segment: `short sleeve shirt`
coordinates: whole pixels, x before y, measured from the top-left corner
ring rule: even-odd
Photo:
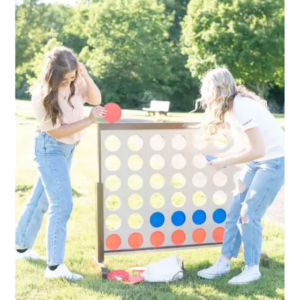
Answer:
[[[46,111],[43,102],[43,97],[38,87],[32,96],[32,102],[34,114],[38,124],[38,130],[42,132],[50,131],[58,128],[63,125],[70,124],[82,120],[84,117],[84,103],[87,102],[87,87],[86,83],[82,77],[78,77],[75,84],[75,93],[70,100],[73,106],[73,107],[69,104],[68,99],[68,95],[65,95],[59,92],[58,97],[58,102],[63,114],[62,120],[57,119],[55,124],[53,126],[51,119],[45,119]],[[82,136],[82,132],[78,132],[73,135],[57,139],[59,141],[66,144],[75,144],[80,140]]]

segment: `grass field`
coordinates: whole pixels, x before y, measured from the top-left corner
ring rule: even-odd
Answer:
[[[232,262],[232,272],[223,278],[213,281],[200,280],[196,275],[197,270],[208,266],[216,260],[220,252],[220,248],[201,248],[194,250],[176,251],[182,257],[187,271],[185,280],[180,282],[168,284],[150,284],[144,283],[133,286],[112,282],[104,282],[97,274],[98,270],[92,263],[92,256],[96,253],[95,217],[95,185],[97,178],[96,126],[92,126],[85,131],[85,135],[76,152],[72,168],[72,177],[74,201],[74,209],[68,225],[68,233],[65,264],[71,269],[85,275],[85,281],[74,284],[60,280],[47,280],[43,278],[46,262],[16,262],[16,299],[29,300],[70,299],[87,300],[93,299],[114,300],[191,300],[201,299],[224,300],[259,300],[284,299],[284,229],[265,222],[263,250],[267,252],[271,260],[269,269],[261,267],[263,279],[250,285],[237,287],[228,285],[227,281],[233,276],[238,274],[243,266],[243,259],[242,255]],[[32,158],[32,149],[34,128],[33,119],[29,102],[16,101],[16,114],[16,222],[29,195],[36,175]],[[109,269],[129,269],[135,266],[144,266],[149,263],[171,255],[176,252],[153,252],[151,253],[110,256],[106,257],[105,262]],[[41,255],[45,255],[45,218],[42,228],[36,242],[35,248]],[[186,114],[172,114],[164,120],[182,120],[186,118]],[[144,116],[144,112],[135,112],[125,111],[124,116],[131,118]],[[276,116],[281,125],[284,126],[284,115]],[[132,206],[139,206],[139,199],[132,199]],[[154,205],[159,205],[159,199],[152,199]],[[117,205],[112,198],[110,205]],[[138,224],[138,220],[134,219],[132,224]],[[179,199],[175,200],[180,206]],[[196,118],[202,118],[199,114]],[[198,201],[202,201],[200,195]],[[137,160],[133,164],[138,164]],[[114,226],[113,222],[109,225]]]

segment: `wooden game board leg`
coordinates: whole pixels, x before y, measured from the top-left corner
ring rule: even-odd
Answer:
[[[106,280],[107,278],[108,270],[104,263],[103,262],[99,262],[97,258],[94,255],[93,260],[94,265],[99,271],[101,271],[96,273],[100,276],[102,276],[102,279]]]
[[[264,267],[269,267],[269,259],[268,255],[264,252],[261,253],[261,257],[260,261]]]
[[[260,259],[260,263],[265,267],[269,267],[269,259],[268,255],[264,252],[262,252],[261,255]],[[244,253],[244,250],[242,245],[239,252],[240,253]]]
[[[103,279],[107,279],[107,275],[108,271],[105,265],[104,264],[104,235],[103,208],[103,184],[99,183],[97,183],[96,192],[97,196],[96,203],[96,221],[97,243],[97,257],[93,257],[97,265],[101,270],[101,274]]]

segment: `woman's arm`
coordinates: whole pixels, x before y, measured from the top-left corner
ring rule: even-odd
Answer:
[[[106,112],[104,108],[99,106],[92,108],[89,117],[85,118],[82,120],[66,125],[61,125],[59,128],[48,131],[47,132],[50,136],[56,139],[59,139],[68,136],[72,135],[86,128],[97,121],[98,118],[104,116]]]
[[[209,163],[217,169],[221,169],[227,166],[244,163],[258,159],[265,155],[265,147],[264,143],[259,127],[254,127],[244,131],[248,139],[248,143],[249,147],[241,152],[227,156],[222,158],[217,158]]]
[[[234,145],[226,151],[217,155],[217,158],[222,158],[226,157],[240,153],[245,150],[245,146],[242,144],[239,143]]]
[[[86,84],[87,102],[92,105],[100,105],[102,98],[101,93],[99,89],[90,76],[87,71],[85,67],[82,63],[79,63],[79,65],[78,69]]]
[[[240,137],[239,133],[235,130],[233,128],[232,134],[234,142],[234,145],[226,151],[221,153],[217,154],[217,158],[223,158],[232,155],[237,154],[245,150],[245,148],[244,144],[240,142]],[[223,129],[231,129],[230,123],[226,122],[223,127]]]

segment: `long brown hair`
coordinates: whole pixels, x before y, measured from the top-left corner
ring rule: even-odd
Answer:
[[[58,102],[58,98],[59,88],[63,81],[66,74],[75,70],[75,80],[71,82],[70,87],[71,92],[68,98],[68,103],[73,109],[74,107],[71,101],[72,96],[75,94],[75,86],[74,84],[78,76],[78,63],[77,59],[73,53],[70,49],[62,46],[58,47],[55,47],[45,55],[45,63],[39,82],[39,87],[41,90],[43,96],[42,100],[46,111],[45,119],[51,119],[53,125],[57,124],[56,123],[57,119],[62,119],[63,113],[60,107]]]

